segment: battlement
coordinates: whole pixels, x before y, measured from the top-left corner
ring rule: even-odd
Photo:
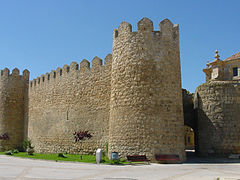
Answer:
[[[57,69],[42,75],[32,80],[29,85],[31,89],[31,87],[39,86],[46,83],[62,79],[66,80],[68,78],[72,77],[73,75],[82,76],[89,76],[93,73],[97,73],[101,71],[104,71],[109,68],[109,63],[110,65],[112,60],[112,56],[113,55],[109,54],[105,57],[104,62],[104,66],[102,61],[103,60],[98,57],[97,56],[93,58],[92,63],[92,67],[90,67],[90,63],[88,60],[84,59],[80,62],[80,67],[79,69],[79,65],[77,62],[73,62],[69,65],[64,65],[62,68],[58,67]]]
[[[119,25],[118,29],[114,29],[113,35],[113,39],[115,39],[122,36],[130,36],[136,34],[151,34],[155,36],[159,36],[164,38],[169,37],[167,38],[172,38],[173,40],[178,39],[179,35],[179,25],[177,24],[173,24],[170,20],[166,19],[162,20],[159,24],[159,31],[154,31],[153,23],[150,19],[146,18],[142,18],[137,24],[137,31],[135,32],[132,31],[132,25],[129,23],[124,21]]]
[[[20,72],[18,68],[15,68],[13,69],[11,74],[10,75],[10,70],[8,68],[4,68],[6,69],[1,70],[0,76],[0,80],[3,79],[8,79],[10,77],[18,77],[22,78],[27,81],[29,80],[29,76],[30,74],[28,70],[26,68],[22,73],[22,75],[20,75]]]

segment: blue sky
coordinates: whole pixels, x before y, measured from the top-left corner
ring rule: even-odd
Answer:
[[[182,78],[182,86],[193,93],[196,87],[205,81],[205,77],[202,71],[207,61],[212,61],[214,56],[214,50],[219,49],[220,59],[224,59],[240,51],[239,45],[240,39],[240,0],[170,0],[166,1],[158,0],[121,0],[117,1],[109,0],[6,0],[0,0],[0,69],[7,67],[11,70],[16,67],[22,71],[27,68],[31,73],[31,79],[61,67],[74,61],[79,62],[83,59],[88,59],[90,62],[96,55],[103,59],[107,54],[112,52],[112,31],[123,21],[127,21],[133,25],[133,30],[136,30],[137,23],[141,18],[146,17],[150,18],[154,23],[155,30],[158,30],[158,25],[160,21],[166,18],[170,19],[174,24],[180,24],[180,43]]]

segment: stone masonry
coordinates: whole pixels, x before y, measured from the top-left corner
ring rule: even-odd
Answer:
[[[182,101],[179,44],[179,34],[178,25],[174,25],[167,19],[159,23],[159,31],[154,31],[152,21],[144,17],[138,24],[138,32],[132,32],[130,24],[123,22],[113,34],[113,55],[107,55],[103,66],[101,59],[97,57],[93,58],[91,69],[89,61],[83,60],[79,66],[76,62],[45,74],[31,81],[28,87],[28,77],[25,71],[21,77],[16,69],[10,76],[7,69],[2,71],[0,89],[1,100],[0,109],[0,134],[8,131],[13,147],[20,146],[24,136],[31,139],[35,148],[36,152],[51,153],[67,152],[72,153],[94,153],[98,147],[105,150],[108,143],[109,152],[116,151],[124,158],[128,155],[144,154],[153,161],[155,154],[178,154],[181,161],[185,161],[184,140],[184,127]],[[74,132],[81,132],[87,130],[93,137],[89,139],[86,138],[78,142],[74,141]],[[1,143],[6,142],[0,139]]]
[[[240,73],[238,73],[240,68],[240,52],[222,61],[219,57],[218,52],[216,50],[215,60],[212,62],[207,64],[207,68],[204,71],[206,75],[206,82],[198,87],[194,95],[194,104],[197,114],[197,128],[198,150],[199,154],[204,156],[213,155],[222,156],[226,156],[230,154],[240,154],[240,85]],[[232,70],[235,69],[235,72]]]
[[[122,22],[116,31],[114,29],[113,40],[113,52],[111,89],[110,110],[109,135],[109,147],[110,152],[115,151],[119,152],[120,156],[125,157],[126,155],[141,154],[145,154],[153,161],[155,154],[179,154],[181,161],[185,160],[184,126],[182,100],[181,81],[179,50],[179,34],[178,25],[174,25],[167,19],[162,21],[159,25],[160,31],[153,31],[153,24],[149,19],[143,18],[138,24],[137,32],[132,32],[132,28],[130,24],[126,22]]]
[[[179,39],[179,25],[174,25],[167,19],[160,22],[158,31],[154,31],[152,21],[144,18],[138,22],[136,33],[132,31],[132,27],[128,22],[123,22],[113,32],[113,46],[112,55],[108,54],[104,60],[104,66],[101,58],[95,57],[92,61],[92,67],[88,60],[82,60],[80,64],[75,62],[47,73],[29,82],[29,72],[25,69],[21,76],[18,69],[14,69],[11,74],[7,68],[1,71],[0,82],[0,137],[7,132],[9,136],[9,140],[0,139],[0,150],[16,148],[21,149],[23,139],[28,138],[32,140],[36,152],[47,153],[64,153],[93,154],[98,147],[105,151],[108,146],[109,157],[112,152],[118,152],[120,157],[125,159],[127,155],[145,155],[154,163],[156,154],[170,154],[179,155],[181,162],[185,161],[184,125],[188,126],[194,132],[196,151],[203,155],[215,154],[222,155],[240,153],[240,110],[240,66],[240,54],[221,62],[218,53],[214,62],[208,64],[204,70],[207,82],[198,87],[194,95],[181,88],[181,81]],[[87,130],[92,137],[75,142],[74,132],[83,132]]]
[[[0,135],[7,133],[10,138],[9,140],[0,140],[0,150],[3,150],[4,147],[9,149],[16,148],[21,149],[23,139],[27,137],[27,121],[28,113],[27,115],[28,109],[28,85],[29,73],[26,69],[23,73],[23,75],[19,75],[19,69],[14,69],[11,75],[7,67],[5,69],[1,71],[0,82]]]

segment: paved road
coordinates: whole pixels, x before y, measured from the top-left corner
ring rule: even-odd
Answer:
[[[182,164],[162,164],[140,165],[124,165],[119,166],[113,165],[102,165],[82,163],[59,162],[38,160],[25,159],[2,155],[0,155],[0,180],[8,180],[12,179],[23,180],[56,180],[54,179],[63,180],[67,180],[71,179],[78,180],[173,180],[213,180],[219,178],[222,180],[235,180],[240,179],[240,163],[223,163],[213,164],[209,163],[199,164],[190,163]]]

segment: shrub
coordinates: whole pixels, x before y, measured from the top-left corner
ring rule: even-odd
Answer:
[[[58,153],[58,157],[67,158],[67,156],[62,153]]]
[[[23,145],[24,149],[27,153],[29,155],[33,155],[34,151],[34,146],[32,146],[32,143],[30,139],[27,139],[23,141]]]
[[[7,155],[13,155],[12,151],[10,151],[12,150],[8,151],[3,152]]]
[[[89,131],[82,131],[78,132],[74,132],[73,136],[74,135],[75,142],[82,140],[86,137],[87,138],[89,139],[93,136],[89,133],[87,132]]]
[[[5,134],[4,132],[1,136],[0,134],[0,140],[9,140],[9,136],[7,132]]]

